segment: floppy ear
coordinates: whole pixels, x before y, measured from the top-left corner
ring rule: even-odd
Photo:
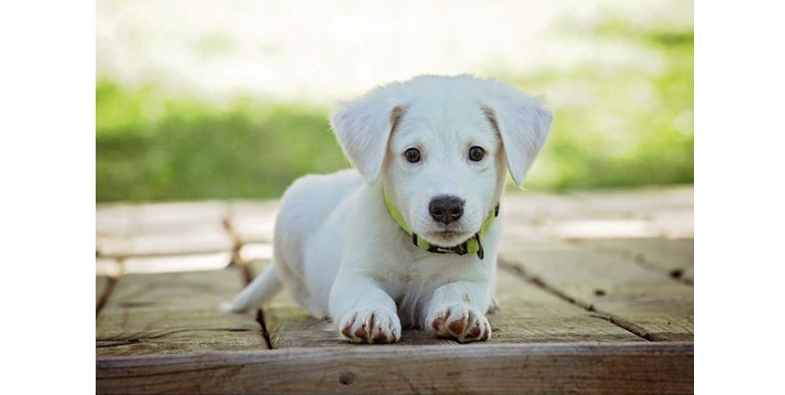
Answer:
[[[490,123],[499,134],[501,138],[509,171],[516,185],[520,187],[527,172],[546,140],[553,117],[552,112],[546,108],[536,99],[525,95],[508,86],[504,86],[500,83],[493,83],[483,106],[483,110]]]
[[[372,184],[378,179],[386,156],[387,145],[391,134],[404,112],[402,104],[389,94],[383,87],[371,92],[365,96],[346,104],[331,117],[332,127],[346,155],[359,171],[367,183]]]

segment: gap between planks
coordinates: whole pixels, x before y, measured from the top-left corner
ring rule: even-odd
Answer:
[[[647,341],[653,341],[646,331],[644,331],[632,324],[615,320],[611,314],[599,311],[592,305],[586,304],[579,301],[562,292],[546,283],[540,278],[527,273],[523,267],[508,262],[499,256],[497,263],[500,269],[506,270],[518,276],[523,280],[528,282],[553,295],[571,304],[584,309],[596,317],[604,319],[617,326]]]
[[[241,263],[239,254],[243,244],[239,235],[236,230],[232,220],[233,216],[233,209],[230,204],[228,212],[222,220],[222,225],[224,229],[228,234],[231,240],[232,246],[231,253],[231,259],[229,263],[229,266],[237,265]],[[245,278],[246,286],[251,281],[244,267],[243,272]]]
[[[96,326],[97,353],[101,356],[120,355],[147,355],[267,348],[260,325],[253,315],[220,313],[218,306],[238,293],[245,283],[240,268],[234,268],[230,270],[159,274],[137,274],[125,275],[117,282],[108,300],[98,316]]]
[[[97,295],[96,304],[96,318],[100,312],[105,305],[112,291],[117,280],[108,276],[97,276],[96,279],[96,291]],[[104,288],[101,290],[100,288]]]
[[[602,342],[645,341],[638,336],[594,314],[586,314],[585,309],[565,301],[507,270],[500,270],[497,286],[497,298],[502,306],[501,311],[487,316],[495,332],[489,343],[528,343],[537,342],[550,343],[592,341]],[[311,317],[309,313],[284,294],[276,297],[263,309],[265,321],[273,349],[309,348],[318,347],[353,347],[357,346],[340,340],[332,330],[324,331],[319,321]],[[449,339],[439,339],[421,329],[404,331],[402,341],[395,346],[437,344],[447,346],[459,344]],[[258,273],[271,263],[267,261],[257,261],[250,265],[252,273]]]
[[[96,275],[96,316],[97,318],[103,308],[106,304],[116,284],[125,272],[124,266],[125,258],[120,259],[114,259],[115,263],[118,267],[118,272],[113,275],[105,275],[107,274]]]
[[[272,342],[264,318],[263,308],[259,308],[256,312],[256,320],[260,325],[263,337],[267,345],[269,350],[273,350]],[[252,282],[254,277],[250,267],[248,264],[239,265],[242,269],[243,279],[246,286]]]

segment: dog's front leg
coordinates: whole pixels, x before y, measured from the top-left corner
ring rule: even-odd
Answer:
[[[489,339],[491,335],[491,327],[483,312],[488,310],[490,302],[487,284],[464,281],[456,281],[437,288],[427,305],[422,327],[441,337],[453,338],[461,342],[483,341]]]
[[[397,311],[395,301],[373,280],[362,275],[339,275],[332,289],[330,296],[330,308],[333,319],[339,319],[339,334],[346,340],[357,343],[388,343],[397,342],[401,336],[401,324],[396,312]]]

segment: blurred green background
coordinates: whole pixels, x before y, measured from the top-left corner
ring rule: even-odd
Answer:
[[[564,43],[563,47],[572,48],[588,61],[550,60],[560,67],[518,68],[514,63],[490,60],[481,67],[466,67],[468,72],[509,82],[530,94],[542,94],[556,115],[549,140],[526,183],[526,188],[559,191],[581,188],[693,183],[693,53],[692,2],[668,2],[655,17],[640,21],[640,13],[631,14],[630,8],[603,2],[587,16],[555,16],[545,29]],[[114,30],[127,25],[116,6],[99,6],[98,75],[96,93],[97,125],[97,202],[116,201],[179,200],[222,198],[277,198],[294,179],[306,173],[325,173],[349,166],[329,129],[328,113],[336,100],[313,100],[296,95],[260,95],[241,90],[215,95],[171,84],[160,73],[151,78],[130,79],[138,70],[111,62],[121,56],[133,58],[133,50],[119,53],[101,41],[102,18],[113,21]],[[225,33],[197,43],[200,49],[218,58],[225,55],[222,48],[233,46]],[[669,12],[690,12],[687,24],[683,15],[673,24]],[[133,3],[124,7],[151,8],[150,4]],[[128,18],[146,19],[150,14],[143,13]],[[373,86],[357,86],[357,93]],[[188,86],[200,86],[200,82],[190,81]],[[178,64],[167,70],[186,67]],[[326,74],[315,78],[332,78]]]

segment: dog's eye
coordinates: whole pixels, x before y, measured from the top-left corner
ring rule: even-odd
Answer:
[[[421,157],[420,152],[418,149],[414,148],[409,148],[404,152],[404,156],[408,162],[413,163],[419,162]]]
[[[478,146],[474,146],[469,149],[469,159],[473,161],[477,162],[481,161],[484,157],[485,153],[484,149]]]

